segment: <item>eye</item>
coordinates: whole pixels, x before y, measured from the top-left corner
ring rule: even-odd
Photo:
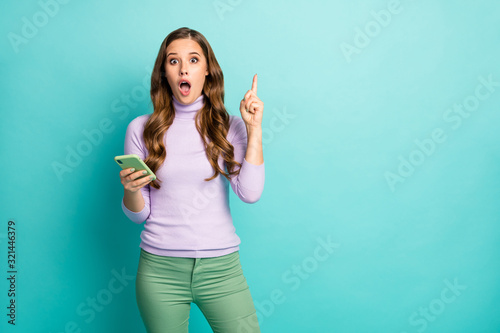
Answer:
[[[168,62],[171,64],[173,64],[172,61],[178,61],[176,59],[172,59]]]
[[[193,59],[197,61],[193,62],[196,63],[198,62],[198,59],[195,57],[191,58],[192,61]]]

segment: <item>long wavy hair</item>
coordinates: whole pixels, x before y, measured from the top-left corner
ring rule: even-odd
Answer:
[[[234,160],[234,146],[226,139],[230,124],[230,116],[224,105],[224,81],[223,74],[210,45],[204,36],[199,31],[183,27],[171,32],[162,42],[153,70],[151,78],[151,89],[150,93],[153,105],[154,111],[145,124],[143,136],[146,147],[148,151],[148,155],[144,161],[155,174],[166,159],[166,151],[164,143],[164,135],[173,122],[175,115],[171,88],[167,80],[165,71],[166,51],[171,42],[178,39],[191,39],[197,42],[203,51],[207,63],[209,75],[205,76],[205,81],[202,92],[204,99],[204,104],[201,110],[195,116],[196,127],[203,140],[207,157],[214,170],[214,174],[204,181],[209,181],[221,174],[229,180],[231,175],[239,175],[241,164]],[[227,173],[219,167],[218,160],[221,154],[226,164]],[[159,190],[161,180],[157,179],[148,184]]]

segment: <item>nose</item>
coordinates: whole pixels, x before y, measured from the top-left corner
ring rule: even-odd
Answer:
[[[180,75],[182,76],[183,74],[187,74],[187,65],[183,63],[182,64],[180,67]]]

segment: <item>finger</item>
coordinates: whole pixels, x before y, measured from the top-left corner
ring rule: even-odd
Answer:
[[[150,179],[151,175],[150,177],[149,175],[145,177],[140,179],[139,187],[140,186],[144,186],[153,181],[154,180]]]
[[[256,95],[255,94],[252,90],[248,90],[244,96],[244,99],[242,100],[246,101],[252,96]]]
[[[259,103],[255,102],[250,106],[250,109],[253,114],[254,113],[258,111],[259,109]]]
[[[255,104],[253,102],[248,108],[248,110],[247,108],[248,112],[254,114],[255,112],[255,107],[254,109]]]
[[[134,176],[138,173],[137,172],[133,172],[135,173],[132,173],[122,178],[124,180],[125,184],[127,184],[132,182],[138,177]]]
[[[253,113],[251,114],[255,113],[255,110],[258,105],[258,103],[254,101],[252,102],[248,103],[250,104],[245,105],[245,108],[246,112]]]
[[[120,177],[124,177],[132,173],[133,172],[132,169],[124,169],[120,171]]]
[[[248,100],[242,100],[240,104],[240,110],[247,110],[247,106]]]
[[[252,86],[251,90],[256,94],[257,94],[257,74],[255,74],[253,78]]]
[[[128,183],[130,189],[136,189],[136,188],[145,186],[149,181],[149,177],[150,176],[139,179],[133,180],[128,181],[129,185]]]
[[[132,179],[136,180],[140,178],[140,177],[144,177],[147,173],[145,173],[145,170],[140,170],[138,171],[133,173],[132,177],[133,177]]]
[[[246,99],[245,108],[245,109],[249,110],[251,105],[254,103],[256,103],[256,97],[252,95],[247,101]]]
[[[240,105],[240,109],[242,108],[246,110],[249,102],[249,100],[245,95],[245,98],[241,101]]]

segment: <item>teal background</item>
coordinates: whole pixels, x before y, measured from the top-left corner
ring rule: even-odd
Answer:
[[[126,127],[133,118],[153,111],[148,94],[150,74],[161,43],[168,33],[184,25],[199,31],[209,40],[225,76],[226,107],[231,114],[239,115],[239,101],[251,86],[253,74],[258,73],[258,96],[265,104],[263,124],[266,185],[260,201],[252,205],[241,202],[231,190],[231,207],[240,245],[242,266],[257,308],[262,332],[500,332],[500,217],[499,137],[500,113],[500,35],[499,31],[500,1],[461,1],[401,0],[389,19],[377,24],[372,11],[381,15],[396,5],[388,1],[119,1],[69,1],[48,17],[42,5],[54,1],[8,1],[0,2],[1,122],[2,180],[0,246],[1,332],[145,332],[136,305],[134,283],[138,261],[141,226],[127,219],[119,206],[124,192],[113,157],[122,154]],[[7,220],[16,221],[16,327],[7,324]],[[68,149],[88,148],[86,156],[60,176],[54,171],[54,163],[66,164]],[[210,327],[195,304],[191,305],[190,332],[211,332]],[[35,19],[40,19],[38,31],[15,48],[10,39],[14,34],[23,37],[23,26]],[[127,276],[118,293],[109,293],[109,282],[124,271]],[[85,134],[100,127],[108,130],[92,145]],[[454,105],[467,103],[472,110],[463,116],[451,112]],[[319,238],[337,244],[330,254],[320,247]],[[96,296],[106,303],[96,310],[85,304]],[[389,172],[402,178],[391,187],[385,176]],[[434,129],[441,130],[441,142],[430,144]],[[411,158],[415,165],[412,173],[403,166]],[[489,92],[479,77],[493,81]],[[372,37],[365,38],[359,33],[368,27]],[[425,142],[428,154],[414,142]],[[352,55],[344,52],[349,43]],[[447,283],[460,285],[452,290]]]

